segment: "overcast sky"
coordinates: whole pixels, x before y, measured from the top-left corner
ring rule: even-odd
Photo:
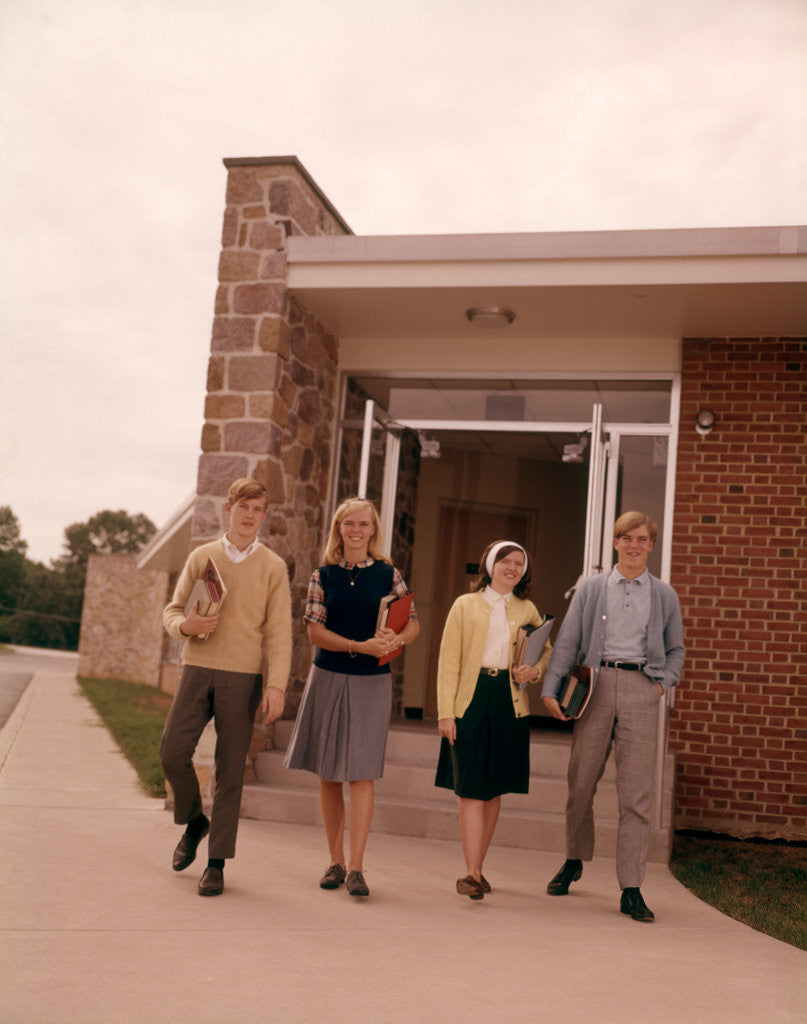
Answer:
[[[62,552],[64,527],[107,508],[146,513],[159,527],[195,486],[225,187],[224,157],[296,154],[356,234],[622,229],[807,224],[807,2],[799,0],[338,0],[0,0],[0,128],[3,152],[0,199],[2,334],[0,373],[0,504],[12,505],[33,559],[48,562]]]

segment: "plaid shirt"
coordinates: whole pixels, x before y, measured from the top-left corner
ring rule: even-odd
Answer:
[[[327,620],[327,610],[325,604],[325,597],[319,574],[319,569],[315,569],[310,579],[309,583],[304,621],[318,624],[325,625]],[[404,596],[408,591],[403,578],[397,568],[393,567],[393,577],[392,592],[399,596]],[[346,570],[357,569],[361,570],[373,564],[374,559],[370,558],[358,563],[350,563],[344,560],[337,563]],[[418,619],[413,601],[410,613],[409,620]]]

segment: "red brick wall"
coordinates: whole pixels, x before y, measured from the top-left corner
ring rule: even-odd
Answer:
[[[679,755],[676,827],[708,829],[740,836],[807,838],[807,611],[805,604],[807,553],[807,426],[805,414],[805,358],[807,339],[695,339],[684,343],[681,421],[676,489],[672,580],[681,600],[688,656],[672,717],[670,743]],[[717,415],[713,432],[702,438],[694,428],[696,413],[706,407]]]

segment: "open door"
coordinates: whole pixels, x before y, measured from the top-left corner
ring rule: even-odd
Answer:
[[[616,515],[618,472],[618,438],[611,440],[603,427],[603,409],[601,404],[595,404],[592,409],[592,421],[590,431],[589,462],[585,535],[581,573],[567,593],[567,597],[571,595],[582,578],[599,574],[610,569],[613,563],[612,530]]]
[[[391,550],[402,427],[393,420],[372,400],[367,400],[365,405],[357,495],[377,503],[382,531],[382,552],[389,558]]]

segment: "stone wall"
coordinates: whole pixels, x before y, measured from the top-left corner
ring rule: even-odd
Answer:
[[[290,235],[343,234],[350,231],[296,158],[270,158],[255,160],[227,160],[228,176],[202,440],[192,532],[193,546],[219,536],[226,524],[225,499],[231,481],[247,475],[262,481],[269,492],[269,510],[260,538],[286,561],[291,581],[294,630],[294,652],[286,715],[294,716],[311,658],[302,619],[309,576],[320,560],[337,412],[338,340],[300,306],[286,288],[285,242]]]
[[[807,554],[805,394],[807,339],[712,339],[685,342],[683,351],[681,423],[676,487],[672,582],[681,599],[688,653],[671,723],[670,744],[678,756],[677,826],[747,835],[807,839],[807,688],[804,671],[807,643],[804,572]],[[695,432],[694,421],[700,409],[711,409],[717,416],[713,431],[704,437]]]
[[[86,580],[79,645],[78,674],[95,678],[115,678],[130,682],[159,685],[162,642],[162,612],[168,598],[168,574],[163,571],[137,571],[137,555],[90,555]]]

